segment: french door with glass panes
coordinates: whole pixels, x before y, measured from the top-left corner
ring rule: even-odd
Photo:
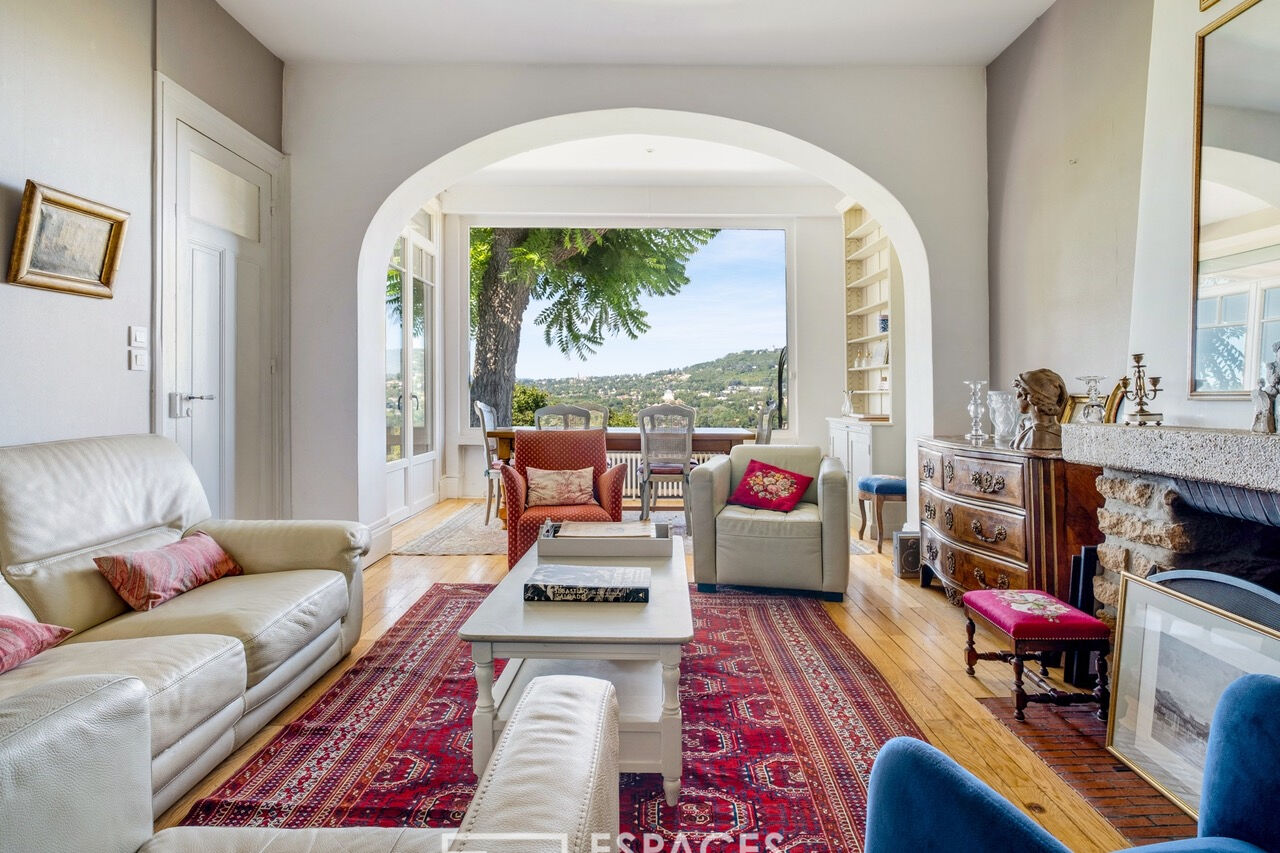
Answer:
[[[436,369],[439,262],[438,252],[439,210],[433,205],[417,213],[395,244],[388,266],[385,300],[386,357],[386,485],[389,522],[395,523],[437,502],[440,473],[438,442],[441,433],[439,393],[441,386]]]

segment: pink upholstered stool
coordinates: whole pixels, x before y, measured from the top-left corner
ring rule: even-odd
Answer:
[[[1024,709],[1031,702],[1059,705],[1098,703],[1097,719],[1106,720],[1110,701],[1106,656],[1110,650],[1110,630],[1105,623],[1039,590],[976,590],[963,594],[963,603],[967,619],[966,673],[974,676],[974,664],[979,660],[998,660],[1012,663],[1014,672],[1013,690],[1015,703],[1015,720],[1025,720]],[[1098,682],[1092,693],[1060,691],[1052,687],[1039,676],[1048,675],[1044,656],[1068,651],[1085,652],[1098,651]],[[993,631],[1007,637],[1012,647],[1011,651],[977,652],[974,643],[976,617]],[[1033,672],[1025,674],[1042,692],[1029,695],[1024,688],[1024,663],[1027,659],[1040,663],[1040,675]]]

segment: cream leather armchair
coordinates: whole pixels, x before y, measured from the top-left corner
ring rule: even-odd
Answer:
[[[618,829],[619,791],[617,704],[612,683],[573,675],[534,678],[515,709],[458,830],[376,827],[313,829],[175,827],[151,835],[151,740],[147,688],[139,679],[117,675],[87,675],[47,682],[0,702],[0,853],[88,853],[303,853],[344,850],[350,853],[440,853],[444,850],[484,850],[493,853],[580,853],[612,847]],[[530,841],[529,832],[559,836]]]
[[[728,456],[717,456],[693,469],[691,477],[691,510],[695,576],[699,591],[714,591],[718,583],[815,591],[828,600],[841,601],[847,585],[850,553],[847,476],[841,464],[814,446],[742,445],[734,448]],[[752,459],[814,478],[797,507],[788,513],[750,508],[727,503]]]

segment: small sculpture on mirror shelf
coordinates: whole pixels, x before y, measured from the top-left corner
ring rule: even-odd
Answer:
[[[1020,411],[1031,416],[1031,420],[1021,430],[1013,441],[1013,448],[1049,450],[1061,449],[1062,437],[1059,419],[1068,399],[1066,385],[1060,375],[1050,369],[1042,368],[1019,374],[1013,383],[1017,394]]]
[[[1276,342],[1272,347],[1274,359],[1265,365],[1266,378],[1259,380],[1259,386],[1252,394],[1255,412],[1252,430],[1257,433],[1272,434],[1277,433],[1276,406],[1277,398],[1280,394],[1280,342]]]

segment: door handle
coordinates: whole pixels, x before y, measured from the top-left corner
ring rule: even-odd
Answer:
[[[216,399],[216,395],[210,394],[203,395],[184,395],[184,399],[188,401],[195,400],[204,400],[211,401]]]

